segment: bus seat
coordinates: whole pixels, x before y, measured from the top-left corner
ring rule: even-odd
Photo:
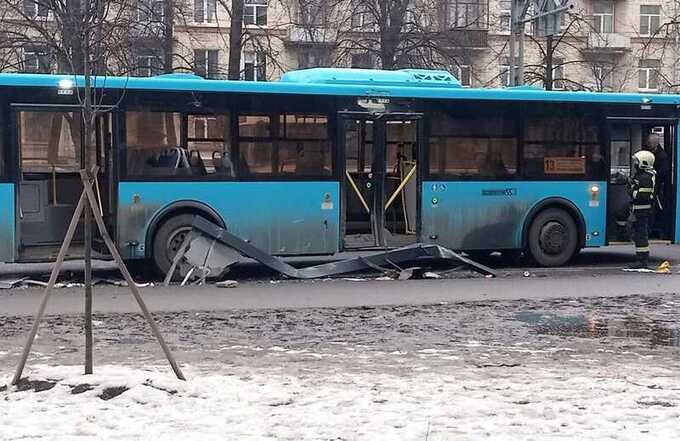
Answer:
[[[322,175],[327,173],[324,167],[324,156],[321,148],[312,149],[308,148],[301,151],[297,159],[296,168],[296,174],[305,175]]]
[[[191,150],[189,153],[189,164],[193,175],[202,176],[207,176],[207,170],[198,150]]]

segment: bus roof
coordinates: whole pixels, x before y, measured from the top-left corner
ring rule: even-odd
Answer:
[[[218,80],[207,80],[192,74],[168,74],[151,77],[98,77],[94,79],[95,86],[103,88],[160,91],[178,91],[326,95],[402,98],[541,101],[680,105],[680,94],[655,94],[547,91],[537,87],[528,86],[498,89],[461,87],[457,79],[446,71],[409,69],[393,71],[370,70],[365,69],[314,68],[289,72],[283,75],[280,81],[265,82]],[[82,87],[84,81],[83,76],[16,73],[0,73],[0,87],[67,87],[69,82]]]

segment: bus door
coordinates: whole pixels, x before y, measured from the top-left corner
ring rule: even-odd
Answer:
[[[422,136],[421,114],[383,114],[377,115],[359,112],[340,112],[340,143],[344,154],[343,187],[344,249],[352,249],[376,247],[398,247],[418,242],[418,227],[419,188],[418,163]]]
[[[630,198],[628,192],[628,181],[632,173],[632,156],[642,148],[652,149],[649,145],[649,135],[655,135],[661,147],[668,157],[668,167],[666,180],[657,176],[657,188],[659,192],[650,224],[650,238],[666,242],[673,241],[675,237],[676,188],[677,182],[675,162],[677,147],[677,126],[675,120],[618,118],[608,119],[610,150],[610,175],[607,194],[607,238],[609,242],[630,241],[625,222],[630,204]]]
[[[15,142],[18,147],[19,177],[17,196],[17,233],[21,260],[38,260],[53,257],[62,242],[82,191],[82,185],[79,173],[81,166],[80,150],[82,125],[81,116],[77,108],[58,108],[24,107],[16,106],[13,113]],[[96,122],[96,129],[91,138],[91,164],[98,164],[102,170],[97,180],[98,188],[96,192],[99,199],[101,212],[106,213],[108,202],[106,182],[110,173],[104,163],[105,145],[110,146],[110,116],[106,114]],[[82,242],[82,231],[79,227],[74,238],[74,243]],[[69,255],[78,254],[73,248]]]

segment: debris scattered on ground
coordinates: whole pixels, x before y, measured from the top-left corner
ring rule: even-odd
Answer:
[[[391,281],[395,280],[394,278],[387,276],[381,276],[374,279],[377,281]]]
[[[11,289],[16,287],[20,285],[23,281],[27,279],[26,277],[22,277],[20,278],[16,278],[0,279],[0,289]]]
[[[17,391],[25,391],[32,390],[36,392],[40,392],[45,391],[52,389],[56,385],[56,381],[44,380],[32,380],[28,378],[21,378],[16,385]]]
[[[234,280],[223,280],[225,281],[220,281],[215,284],[216,287],[221,288],[234,288],[238,287],[238,282]]]
[[[356,282],[362,282],[367,280],[368,279],[360,278],[342,278],[342,280]]]
[[[436,273],[428,271],[427,271],[423,273],[423,278],[426,279],[441,279],[442,277],[442,276]],[[489,276],[493,277],[491,275],[487,275],[487,277]]]
[[[112,387],[105,388],[99,396],[102,400],[107,401],[116,397],[120,395],[130,389],[125,386],[116,386]]]
[[[657,267],[656,271],[660,273],[670,273],[671,267],[671,265],[669,261],[665,260]]]
[[[524,271],[523,273],[523,277],[530,277],[531,275],[532,274],[528,271]]]
[[[71,394],[75,395],[83,393],[94,389],[94,386],[91,385],[87,383],[84,383],[73,386],[71,390]]]

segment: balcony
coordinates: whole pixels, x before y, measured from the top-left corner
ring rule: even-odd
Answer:
[[[336,43],[337,34],[337,30],[332,29],[325,27],[308,27],[294,26],[289,28],[286,43],[291,44],[323,44],[328,45]]]
[[[586,52],[611,53],[623,53],[629,51],[631,47],[630,37],[616,33],[593,33],[588,33],[587,47],[583,50]]]
[[[455,28],[443,31],[441,38],[442,39],[441,43],[446,47],[453,49],[457,48],[476,49],[484,49],[488,47],[488,29]]]

